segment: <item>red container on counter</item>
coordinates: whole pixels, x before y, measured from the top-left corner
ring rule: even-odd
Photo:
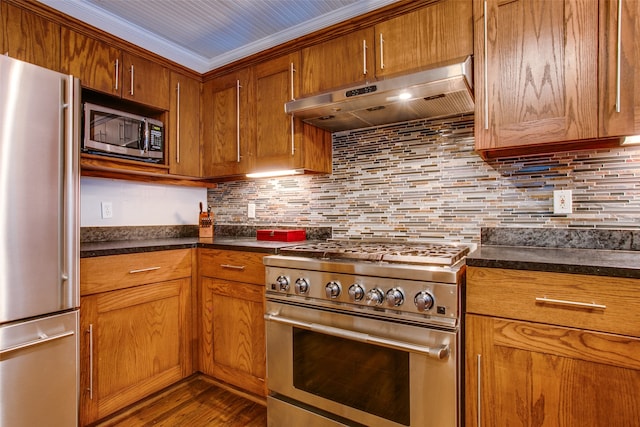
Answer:
[[[257,230],[257,240],[270,241],[281,241],[283,242],[300,241],[306,240],[306,230],[302,229],[286,230],[279,230],[268,229],[264,230]]]

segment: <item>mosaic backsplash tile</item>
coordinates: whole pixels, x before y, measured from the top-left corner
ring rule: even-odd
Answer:
[[[252,226],[332,227],[334,238],[394,238],[480,242],[482,228],[520,227],[531,228],[640,230],[640,146],[509,158],[484,161],[473,150],[473,114],[434,120],[423,120],[333,134],[333,174],[219,183],[218,188],[208,190],[208,198],[214,209],[217,224],[246,224]],[[553,192],[556,188],[573,190],[573,214],[553,215]],[[256,203],[256,219],[247,218],[247,205]]]

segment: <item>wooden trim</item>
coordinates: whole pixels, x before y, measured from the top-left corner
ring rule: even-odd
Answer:
[[[139,162],[117,159],[112,159],[97,155],[83,154],[81,156],[81,176],[115,179],[153,183],[160,184],[167,184],[194,187],[216,188],[217,184],[213,181],[208,179],[202,179],[194,177],[168,174],[169,167],[164,165],[142,164]]]
[[[28,10],[54,22],[80,33],[107,43],[118,49],[122,49],[139,56],[150,60],[167,68],[203,82],[227,73],[271,59],[352,32],[418,9],[439,0],[402,0],[363,15],[358,16],[279,45],[202,74],[154,53],[56,10],[35,0],[3,0],[7,3]]]
[[[516,147],[512,147],[500,149],[492,149],[476,151],[484,160],[498,159],[508,157],[516,157],[532,155],[551,154],[559,152],[602,149],[619,147],[621,143],[621,138],[607,138],[605,139],[595,139],[574,141],[570,141],[555,143],[549,143],[538,145],[527,145]]]
[[[378,23],[418,9],[440,0],[399,0],[399,1],[366,14],[355,17],[326,28],[317,31],[236,61],[205,73],[202,76],[204,82],[220,76],[264,61],[295,52],[303,48],[324,42],[332,39],[364,28],[371,27]]]
[[[30,11],[62,26],[66,27],[84,35],[103,41],[116,48],[121,49],[146,59],[192,78],[202,81],[202,74],[129,42],[63,13],[35,0],[3,0],[8,4]]]

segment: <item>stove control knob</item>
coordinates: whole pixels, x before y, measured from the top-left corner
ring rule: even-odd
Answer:
[[[365,293],[363,287],[359,284],[355,283],[350,286],[348,291],[350,299],[355,302],[361,301],[364,297]]]
[[[381,305],[384,300],[384,292],[377,288],[373,288],[375,289],[372,289],[367,292],[365,300],[367,305],[372,305],[377,306]]]
[[[419,311],[424,311],[428,310],[433,307],[434,303],[433,296],[429,293],[425,291],[417,293],[414,298],[414,302]]]
[[[280,275],[276,280],[276,286],[277,284],[279,290],[285,292],[289,291],[289,279],[285,276]]]
[[[333,299],[337,298],[340,294],[341,292],[341,288],[340,283],[335,281],[332,281],[326,284],[325,290],[327,298]]]
[[[396,307],[402,305],[404,301],[404,295],[402,291],[398,288],[392,288],[387,292],[386,297],[387,304],[392,307]]]
[[[295,292],[298,294],[304,294],[308,293],[309,289],[309,283],[307,279],[303,278],[298,278],[295,283],[294,288],[295,286]]]

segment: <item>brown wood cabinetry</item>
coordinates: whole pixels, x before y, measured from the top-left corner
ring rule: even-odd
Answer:
[[[101,41],[79,33],[73,30],[63,27],[61,31],[62,39],[61,67],[63,72],[72,74],[80,79],[83,86],[94,90],[113,95],[120,96],[122,84],[120,51]]]
[[[169,145],[167,154],[171,174],[195,177],[200,177],[200,135],[199,131],[200,119],[200,91],[201,83],[197,80],[172,71],[171,75],[169,127],[168,137]]]
[[[600,102],[600,135],[606,137],[635,135],[640,133],[640,66],[640,29],[638,25],[640,21],[640,1],[600,0],[600,60],[599,64]],[[620,19],[618,19],[618,4],[620,8]]]
[[[79,77],[83,86],[90,89],[120,97],[166,111],[169,107],[169,70],[162,66],[151,61],[113,47],[106,43],[64,27],[61,32],[62,36],[61,46],[61,67],[64,72]]]
[[[122,53],[122,63],[123,67],[122,72],[123,81],[122,88],[122,97],[126,99],[158,108],[164,110],[169,110],[169,93],[170,73],[168,69],[152,61],[140,57],[124,51]]]
[[[299,53],[294,53],[256,65],[254,70],[255,88],[255,157],[251,171],[256,172],[289,169],[303,169],[317,172],[330,173],[332,169],[331,158],[331,133],[307,125],[284,112],[284,104],[296,97],[299,92],[299,78],[298,71],[300,66]]]
[[[104,417],[187,376],[192,373],[190,308],[191,300],[191,249],[173,251],[120,255],[81,259],[81,283],[80,396],[80,425],[86,425]]]
[[[630,279],[555,273],[469,267],[467,277],[467,299],[465,363],[466,421],[467,426],[550,425],[561,427],[614,425],[619,426],[633,426],[640,417],[640,299],[637,291],[640,284],[637,279]]]
[[[318,44],[303,48],[301,52],[301,96],[306,96],[346,86],[373,81],[378,79],[428,68],[473,54],[472,0],[443,0],[377,24]]]
[[[557,142],[597,138],[598,94],[597,86],[598,70],[598,2],[577,0],[521,0],[511,1],[489,0],[474,0],[475,74],[476,87],[475,132],[475,147],[480,151],[546,144]]]
[[[473,55],[472,0],[443,0],[417,10],[383,22],[375,26],[375,57],[375,74],[377,78],[415,71],[437,64]]]
[[[264,266],[261,259],[266,254],[238,251],[199,249],[201,330],[200,335],[199,367],[202,372],[220,380],[260,396],[266,396],[266,376],[264,308]]]
[[[60,26],[34,13],[3,2],[0,6],[0,22],[2,22],[2,30],[0,34],[0,46],[2,55],[6,53],[11,57],[38,65],[56,71],[60,71]]]
[[[374,53],[373,28],[366,28],[302,49],[301,54],[301,96],[305,96],[352,84],[363,83],[374,79],[375,70],[374,63]]]
[[[201,138],[203,146],[202,165],[203,177],[218,177],[240,175],[246,173],[249,169],[254,146],[254,131],[252,110],[254,106],[253,83],[250,69],[244,69],[222,76],[204,83],[201,102]]]

